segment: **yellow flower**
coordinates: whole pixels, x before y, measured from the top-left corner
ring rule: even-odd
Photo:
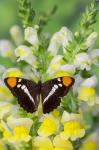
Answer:
[[[35,150],[73,150],[73,147],[71,142],[67,140],[64,140],[58,135],[54,137],[53,142],[50,138],[46,137],[41,137],[39,136],[34,138],[33,142],[33,150],[34,150],[34,148],[38,148]]]
[[[47,114],[44,118],[44,119],[39,129],[38,128],[38,133],[41,137],[42,136],[46,137],[56,133],[58,129],[59,125],[59,121],[54,117],[50,114]]]
[[[0,80],[0,100],[11,100],[13,96],[12,95],[11,93],[5,85],[3,81],[4,80]]]
[[[0,142],[0,150],[4,150],[4,146],[1,140]]]
[[[57,146],[54,150],[66,150],[65,148],[58,148]],[[68,150],[68,149],[67,149]]]
[[[51,138],[45,137],[41,137],[37,136],[39,137],[35,137],[33,143],[33,149],[35,147],[39,149],[40,150],[53,150],[53,145],[50,139]]]
[[[11,68],[7,70],[6,71],[3,75],[3,78],[10,77],[22,77],[23,75],[23,73],[17,68]]]
[[[55,149],[53,150],[73,150],[73,147],[71,142],[67,140],[62,139],[60,136],[61,135],[56,135],[58,136],[54,137],[53,144],[55,147]]]
[[[84,142],[83,146],[79,149],[81,150],[96,150],[96,142],[92,140],[88,140],[87,142]]]
[[[81,127],[80,123],[74,120],[70,121],[69,121],[65,123],[64,124],[64,131],[60,133],[61,138],[66,139],[66,140],[70,138],[72,141],[77,140],[75,139],[83,137],[85,133],[85,129]]]
[[[79,92],[78,99],[85,101],[87,101],[89,105],[94,105],[95,103],[95,95],[96,91],[95,93],[95,88],[91,87],[86,88],[88,87],[81,87],[81,88]]]
[[[23,126],[16,126],[11,134],[9,131],[4,131],[3,135],[3,139],[5,140],[9,140],[7,141],[13,143],[18,142],[22,142],[20,141],[28,142],[31,138],[30,134],[29,136],[29,131]]]
[[[54,109],[51,113],[53,116],[59,120],[60,120],[61,115],[60,117],[60,111],[59,113],[58,109]]]
[[[65,71],[58,71],[53,75],[54,77],[55,78],[63,76],[71,76],[71,74]]]

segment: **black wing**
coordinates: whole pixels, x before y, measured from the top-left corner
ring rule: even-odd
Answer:
[[[60,105],[61,97],[65,96],[70,88],[73,84],[74,82],[74,78],[67,76],[63,76],[65,77],[59,77],[48,81],[42,84],[41,91],[42,98],[43,110],[44,113],[48,113],[54,109],[58,106]]]
[[[39,102],[39,97],[40,93],[39,92],[39,88],[36,83],[33,82],[26,79],[15,77],[7,77],[9,78],[5,78],[4,81],[5,83],[12,93],[12,94],[18,98],[18,102],[22,108],[23,107],[27,112],[35,112],[37,110]]]

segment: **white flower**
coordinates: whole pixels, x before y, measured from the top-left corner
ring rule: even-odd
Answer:
[[[86,81],[85,79],[81,85],[88,88],[92,87],[96,87],[97,81],[97,80],[96,76],[91,76],[93,77],[87,78]]]
[[[24,45],[20,45],[20,46],[16,48],[15,53],[16,56],[19,57],[17,61],[23,60],[30,64],[31,65],[35,68],[37,64],[36,58],[33,54],[32,50],[28,47]]]
[[[23,34],[21,28],[17,25],[13,25],[15,26],[12,26],[10,30],[10,35],[11,33],[12,38],[14,41],[16,45],[20,45],[23,41]]]
[[[92,32],[86,40],[85,44],[88,48],[93,46],[96,41],[98,35],[97,32]]]
[[[25,40],[32,44],[34,47],[38,48],[39,44],[38,35],[37,34],[37,30],[36,29],[31,27],[27,27],[25,30]]]
[[[92,63],[98,66],[99,66],[99,49],[95,49],[90,52],[89,53],[90,56],[92,60]]]
[[[91,59],[87,53],[80,53],[76,55],[75,58],[74,63],[75,67],[82,70],[87,69],[85,70],[90,70],[91,68]]]
[[[75,78],[75,82],[73,86],[73,93],[76,94],[77,94],[77,93],[79,89],[79,87],[84,79],[79,75],[76,75]]]
[[[9,40],[0,40],[0,55],[3,57],[13,57],[14,55],[14,48],[12,44]]]
[[[3,118],[8,116],[12,114],[13,113],[15,113],[15,109],[17,109],[14,107],[17,107],[11,104],[12,103],[4,102],[0,102],[0,119],[4,119]]]
[[[67,47],[65,46],[69,43],[68,42],[72,40],[72,35],[71,31],[69,31],[66,27],[62,27],[60,31],[55,33],[52,37],[48,48],[48,51],[50,51],[52,55],[56,55],[58,51],[61,46],[63,47]]]

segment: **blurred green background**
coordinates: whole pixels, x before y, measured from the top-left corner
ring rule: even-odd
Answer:
[[[53,15],[48,24],[45,28],[45,30],[50,32],[52,33],[60,29],[60,27],[66,25],[69,29],[73,31],[78,30],[79,26],[79,21],[81,14],[84,11],[85,7],[93,0],[31,0],[34,10],[35,10],[37,15],[38,15],[40,11],[41,13],[42,11],[46,12],[51,10],[55,4],[59,7],[58,8],[57,12]],[[12,25],[17,24],[21,24],[21,22],[18,17],[18,7],[17,0],[0,0],[0,38],[4,38],[9,36],[9,30]],[[98,31],[99,33],[99,24],[98,22],[95,26],[96,31]]]
[[[63,26],[67,26],[70,30],[74,32],[74,31],[79,30],[79,19],[80,21],[81,14],[85,9],[85,7],[93,0],[31,0],[33,7],[36,12],[36,16],[37,15],[41,12],[45,12],[50,11],[53,7],[55,5],[59,6],[57,12],[53,15],[45,28],[45,31],[49,31],[47,32],[53,33],[57,31]],[[9,30],[13,25],[17,24],[21,25],[21,22],[19,18],[18,17],[18,7],[17,0],[0,0],[0,39],[10,38],[9,37]],[[95,27],[95,32],[96,30],[99,34],[99,14],[97,17],[98,22],[94,25]],[[94,71],[99,75],[99,71],[98,68],[94,67]],[[99,37],[96,43],[95,47],[99,47]]]

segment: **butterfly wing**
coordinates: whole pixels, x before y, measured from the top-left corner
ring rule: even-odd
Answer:
[[[42,84],[41,91],[42,98],[43,110],[44,113],[47,113],[51,111],[56,108],[56,107],[60,105],[61,97],[65,96],[70,88],[73,84],[74,82],[74,78],[67,76],[63,76],[65,77],[59,77],[48,81]]]
[[[39,102],[39,89],[37,84],[33,82],[26,79],[14,77],[7,77],[9,78],[5,78],[4,81],[5,83],[12,93],[12,94],[18,98],[18,102],[22,108],[23,107],[27,112],[35,112],[37,110]]]

